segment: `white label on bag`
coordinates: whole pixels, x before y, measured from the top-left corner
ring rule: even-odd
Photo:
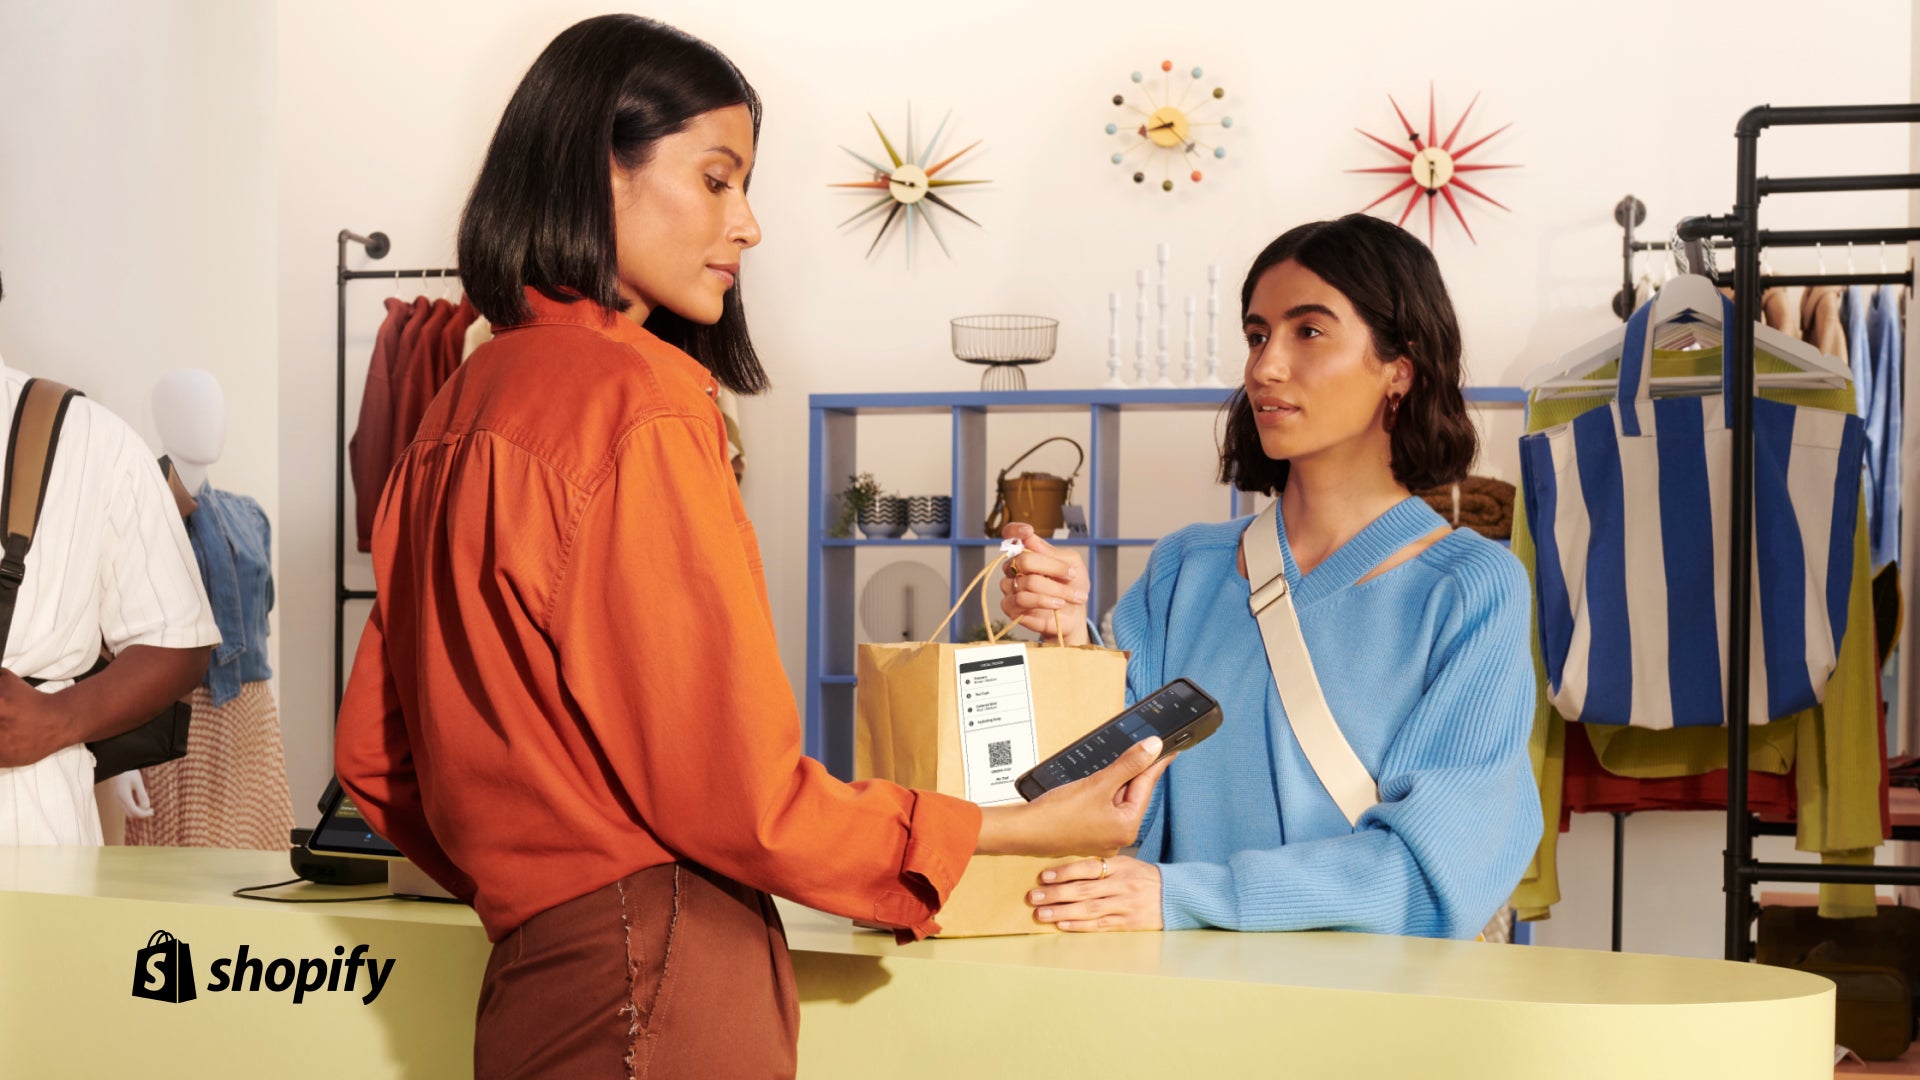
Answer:
[[[958,650],[955,654],[957,701],[966,799],[983,806],[1022,802],[1014,784],[1018,777],[1039,763],[1026,644],[1016,643]]]

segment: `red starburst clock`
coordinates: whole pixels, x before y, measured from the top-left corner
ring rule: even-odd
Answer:
[[[1434,89],[1430,84],[1428,126],[1424,137],[1408,120],[1390,94],[1388,99],[1407,137],[1405,146],[1356,128],[1359,133],[1403,159],[1400,165],[1346,170],[1350,172],[1404,176],[1397,185],[1363,209],[1367,211],[1411,190],[1397,222],[1404,226],[1422,200],[1426,202],[1430,247],[1435,240],[1437,212],[1436,203],[1443,198],[1471,241],[1478,243],[1453,192],[1455,188],[1505,211],[1511,209],[1464,180],[1462,173],[1520,167],[1514,164],[1468,163],[1463,159],[1512,126],[1508,123],[1456,150],[1454,146],[1479,97],[1474,97],[1443,141],[1438,138]]]

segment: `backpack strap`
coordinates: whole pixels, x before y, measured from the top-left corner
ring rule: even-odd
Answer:
[[[1254,519],[1241,538],[1252,590],[1249,604],[1260,629],[1270,666],[1290,727],[1310,766],[1351,825],[1379,801],[1377,785],[1337,725],[1315,673],[1285,573],[1276,519],[1280,502],[1276,499]]]
[[[0,490],[0,536],[4,536],[4,554],[0,558],[0,655],[3,655],[25,569],[24,558],[30,548],[44,502],[59,437],[71,400],[82,395],[77,391],[50,380],[29,379],[23,387],[15,412],[7,446],[4,485]]]

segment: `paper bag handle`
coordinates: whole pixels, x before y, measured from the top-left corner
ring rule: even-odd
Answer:
[[[998,644],[1003,635],[995,632],[987,590],[981,586],[983,581],[1012,556],[1003,553],[991,563],[985,567],[961,593],[943,621],[929,637],[926,643],[933,643],[939,639],[976,587],[980,587],[980,604],[989,644]],[[1052,611],[1056,642],[1064,644],[1064,637],[1060,625],[1058,609]],[[1011,622],[1006,631],[1011,631]]]

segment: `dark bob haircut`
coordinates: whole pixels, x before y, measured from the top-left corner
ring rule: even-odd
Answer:
[[[1369,215],[1356,213],[1334,220],[1300,225],[1275,239],[1255,258],[1242,287],[1242,318],[1246,317],[1257,282],[1271,268],[1291,259],[1342,293],[1369,327],[1375,357],[1386,363],[1405,356],[1412,363],[1412,383],[1399,406],[1391,440],[1391,471],[1398,482],[1415,491],[1460,480],[1477,453],[1477,437],[1460,389],[1462,344],[1454,309],[1432,252],[1404,229]],[[1252,409],[1243,384],[1226,405],[1228,416],[1220,460],[1219,479],[1244,491],[1275,495],[1284,488],[1290,465],[1265,456]]]
[[[492,324],[509,327],[531,317],[523,289],[530,286],[557,302],[587,300],[617,312],[630,306],[619,290],[610,161],[632,170],[647,164],[657,140],[681,131],[694,117],[718,109],[745,104],[751,112],[756,145],[761,116],[760,99],[734,64],[711,45],[662,23],[634,15],[606,15],[581,21],[557,36],[534,62],[512,97],[496,130],[459,224],[458,262],[467,295]],[[644,328],[703,363],[719,383],[740,394],[758,393],[770,385],[749,338],[738,283],[725,296],[722,317],[712,326],[694,323],[660,306],[650,313]]]

